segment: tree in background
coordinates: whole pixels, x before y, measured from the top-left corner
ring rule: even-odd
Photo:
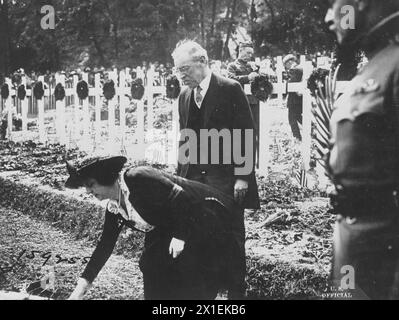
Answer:
[[[315,50],[320,51],[334,49],[334,36],[329,32],[324,20],[328,7],[328,1],[312,0],[257,0],[253,2],[252,11],[253,18],[249,26],[250,32],[257,47],[263,54],[285,54],[291,51],[305,53],[314,53]]]
[[[2,77],[10,71],[10,49],[9,26],[9,4],[8,0],[0,0],[0,81],[3,81]]]
[[[144,61],[171,61],[170,55],[177,42],[185,38],[195,39],[207,48],[211,59],[230,59],[230,49],[237,27],[246,27],[252,37],[258,53],[269,54],[284,54],[293,50],[300,52],[329,49],[333,46],[332,38],[325,33],[324,18],[326,3],[317,0],[131,0],[1,0],[0,37],[0,67],[3,72],[9,72],[21,67],[27,70],[44,71],[90,66],[119,67],[139,65]],[[55,30],[41,30],[40,23],[43,16],[40,12],[42,5],[53,5],[56,12],[56,21]]]

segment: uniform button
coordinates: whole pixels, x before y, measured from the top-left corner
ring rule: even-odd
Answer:
[[[337,185],[336,187],[337,191],[343,191],[344,189],[345,188],[341,185]]]
[[[357,219],[355,218],[347,217],[346,219],[346,223],[349,225],[354,225],[357,221]]]
[[[206,175],[208,173],[206,171],[202,171],[201,173],[202,175]]]

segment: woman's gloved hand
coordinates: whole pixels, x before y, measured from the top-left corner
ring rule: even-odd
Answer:
[[[90,289],[91,285],[86,279],[80,278],[75,289],[71,295],[68,299],[69,300],[82,300],[87,291]]]
[[[175,260],[182,252],[183,252],[185,244],[185,241],[180,240],[175,238],[174,237],[171,241],[169,249],[169,254],[171,254]]]

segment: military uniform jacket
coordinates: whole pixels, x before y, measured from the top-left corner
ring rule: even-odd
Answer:
[[[228,65],[228,78],[238,81],[244,89],[245,85],[250,83],[249,78],[248,80],[248,75],[255,71],[251,66],[250,64],[240,60],[237,60]],[[259,102],[259,101],[256,97],[252,95],[248,95],[248,100],[251,105],[260,103]]]
[[[399,150],[399,42],[390,41],[390,43],[384,46],[373,54],[368,64],[360,70],[355,78],[351,81],[343,95],[337,101],[331,120],[332,146],[328,161],[330,172],[336,185],[348,188],[395,188],[398,182]]]

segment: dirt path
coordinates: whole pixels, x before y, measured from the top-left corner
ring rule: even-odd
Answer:
[[[58,230],[46,222],[31,219],[19,212],[0,208],[0,290],[11,291],[20,291],[25,284],[40,280],[45,269],[54,266],[55,276],[56,299],[66,299],[72,291],[79,276],[84,269],[87,258],[91,256],[94,249],[83,241],[76,241],[69,235]],[[143,286],[141,273],[138,267],[138,262],[119,256],[113,255],[103,269],[94,283],[93,287],[85,298],[89,299],[110,300],[143,300]],[[42,268],[43,264],[47,265]]]

